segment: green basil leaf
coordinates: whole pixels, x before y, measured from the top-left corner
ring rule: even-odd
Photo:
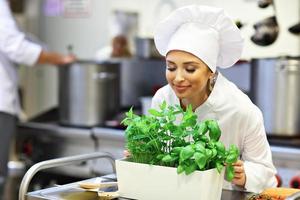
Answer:
[[[195,172],[197,168],[197,164],[196,163],[192,163],[189,165],[185,166],[185,174],[188,175],[194,172],[194,170]]]
[[[212,150],[212,158],[213,158],[217,155],[217,151],[214,147]]]
[[[227,165],[226,168],[226,178],[229,182],[233,180],[234,176],[234,167],[231,165]]]
[[[209,130],[209,136],[211,140],[218,141],[221,135],[221,131],[219,127],[217,122],[214,120],[207,120],[206,123]]]
[[[205,153],[207,159],[211,159],[213,154],[212,151],[213,150],[207,149],[206,148]]]
[[[193,148],[189,145],[190,146],[187,146],[183,148],[182,149],[180,153],[180,161],[182,162],[192,157],[194,153],[194,152]]]
[[[216,162],[216,167],[218,172],[221,173],[222,170],[224,166],[219,162]]]
[[[167,101],[163,101],[163,102],[160,106],[161,111],[162,110],[165,110],[167,105],[166,102]]]
[[[229,163],[235,163],[236,162],[238,158],[236,154],[230,154],[226,157],[226,161],[224,162]]]
[[[196,152],[205,153],[205,147],[204,143],[200,142],[196,142],[198,143],[195,143],[195,150]]]
[[[177,168],[177,173],[180,174],[183,172],[184,172],[185,169],[184,168],[182,165],[179,165]]]
[[[163,160],[161,159],[166,155],[162,154],[160,154],[155,157],[159,160]]]
[[[200,135],[204,135],[208,130],[208,128],[205,122],[201,122],[199,125],[199,133]]]
[[[175,147],[172,149],[172,153],[173,152],[177,154],[180,154],[180,150],[181,151],[183,147]]]
[[[173,160],[171,155],[167,155],[163,157],[162,160],[164,162],[171,162]]]
[[[154,109],[149,109],[148,112],[152,115],[156,117],[163,117],[163,114],[160,112]]]
[[[217,148],[218,152],[223,152],[224,153],[225,152],[225,148],[224,144],[219,141],[218,140],[215,144],[216,148]]]
[[[201,170],[205,167],[206,163],[206,157],[203,153],[195,152],[194,155],[195,162],[196,162],[200,170]]]

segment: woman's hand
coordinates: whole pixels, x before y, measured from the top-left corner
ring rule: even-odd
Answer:
[[[246,176],[244,168],[244,164],[243,161],[239,160],[237,162],[233,164],[234,170],[234,180],[233,178],[232,183],[238,186],[243,187],[245,186],[246,180]]]
[[[123,151],[123,154],[125,158],[128,158],[130,155],[130,153],[127,149]]]

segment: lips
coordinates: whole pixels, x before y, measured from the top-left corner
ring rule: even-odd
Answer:
[[[173,86],[174,88],[177,92],[182,93],[186,91],[190,86],[175,85],[174,85]]]

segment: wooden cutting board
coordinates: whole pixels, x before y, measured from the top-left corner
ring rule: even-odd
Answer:
[[[277,188],[268,188],[266,189],[261,193],[267,195],[273,198],[273,200],[283,200],[287,197],[297,192],[300,192],[300,189],[289,188],[279,187]]]

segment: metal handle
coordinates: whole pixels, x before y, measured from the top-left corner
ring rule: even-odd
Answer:
[[[26,200],[25,194],[26,196],[28,188],[28,187],[31,180],[36,173],[41,170],[51,168],[67,165],[73,164],[93,159],[101,158],[105,158],[109,160],[110,161],[112,165],[113,171],[115,174],[115,164],[114,159],[109,153],[103,152],[95,152],[97,153],[85,154],[76,156],[72,156],[44,161],[37,163],[34,165],[27,171],[22,180],[19,191],[19,200]]]
[[[93,74],[93,79],[96,80],[112,80],[116,78],[116,74],[108,72],[101,72]]]

